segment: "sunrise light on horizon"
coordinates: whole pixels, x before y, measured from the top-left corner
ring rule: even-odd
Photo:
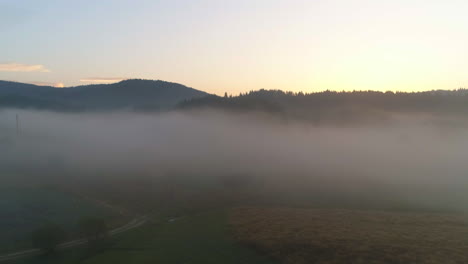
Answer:
[[[405,0],[388,1],[382,0],[339,0],[317,1],[287,0],[219,1],[214,0],[138,1],[64,1],[2,0],[0,4],[0,27],[2,34],[0,64],[0,79],[31,83],[50,83],[62,87],[99,83],[110,83],[131,78],[156,79],[179,83],[215,94],[229,93],[234,94],[263,88],[310,92],[327,90],[419,91],[468,87],[468,15],[468,2],[460,0],[439,1]]]

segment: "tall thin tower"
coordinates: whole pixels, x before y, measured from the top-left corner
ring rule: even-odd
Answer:
[[[16,114],[16,134],[19,135],[19,116],[20,115]]]

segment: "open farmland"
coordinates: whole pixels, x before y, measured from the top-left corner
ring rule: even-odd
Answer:
[[[230,221],[236,239],[245,244],[286,263],[428,263],[468,263],[468,227],[466,215],[405,212],[366,211],[331,209],[256,208],[236,208],[231,212]]]

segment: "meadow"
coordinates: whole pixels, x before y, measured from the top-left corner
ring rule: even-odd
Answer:
[[[330,264],[353,263],[423,263],[427,264],[446,263],[468,263],[468,219],[465,214],[445,213],[383,211],[363,210],[325,209],[268,208],[243,207],[234,209],[230,216],[230,223],[236,239],[242,243],[266,255],[279,260],[283,263],[326,263]]]
[[[204,212],[200,212],[178,218],[168,218],[160,216],[153,216],[150,222],[143,226],[130,232],[121,234],[109,241],[109,245],[101,250],[90,250],[85,246],[57,252],[48,256],[39,256],[15,260],[9,263],[22,264],[51,264],[60,263],[81,264],[110,263],[114,264],[125,263],[163,263],[168,264],[183,263],[204,264],[231,263],[235,264],[240,263],[271,264],[278,263],[273,260],[237,243],[230,235],[228,223],[228,215],[226,210],[212,210]]]
[[[77,232],[77,223],[82,218],[92,216],[110,219],[114,218],[115,213],[92,202],[70,193],[49,186],[17,185],[3,184],[0,188],[0,253],[6,253],[20,249],[27,249],[31,247],[30,235],[32,231],[47,223],[52,222],[57,224],[64,228],[72,238]]]

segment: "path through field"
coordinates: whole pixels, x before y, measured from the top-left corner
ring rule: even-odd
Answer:
[[[147,216],[138,216],[126,224],[110,231],[109,234],[111,236],[117,235],[117,234],[131,230],[141,226],[147,222],[148,218]],[[37,255],[41,253],[41,249],[30,249],[2,255],[0,257],[0,262],[11,260],[24,257]],[[66,242],[60,244],[57,248],[58,250],[62,250],[67,248],[79,246],[87,243],[87,239],[78,239]]]

